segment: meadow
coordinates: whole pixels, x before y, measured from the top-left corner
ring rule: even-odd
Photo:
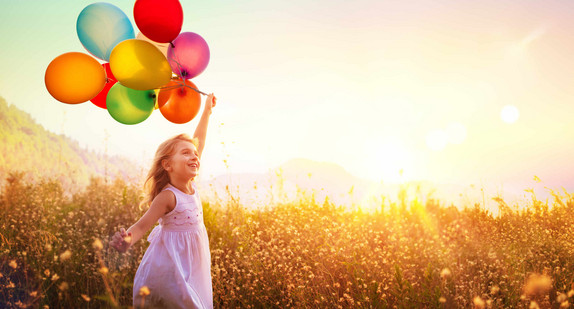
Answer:
[[[473,207],[460,208],[432,199],[422,202],[415,196],[400,193],[398,198],[383,198],[379,208],[366,211],[359,206],[348,208],[323,200],[318,202],[312,192],[300,192],[295,199],[275,202],[262,208],[250,209],[241,204],[239,198],[203,201],[205,223],[210,237],[215,308],[568,308],[574,301],[574,195],[564,192],[552,191],[553,203],[539,201],[533,193],[529,205],[513,207],[498,199],[500,210],[496,216],[476,203]],[[132,279],[148,244],[144,239],[136,244],[128,254],[120,255],[108,246],[110,235],[120,227],[128,227],[146,211],[139,208],[141,193],[139,186],[122,182],[93,178],[85,189],[73,194],[66,193],[58,179],[47,179],[30,182],[20,173],[11,173],[2,189],[0,199],[0,308],[126,308],[132,306]],[[145,294],[154,292],[145,289],[137,292]]]

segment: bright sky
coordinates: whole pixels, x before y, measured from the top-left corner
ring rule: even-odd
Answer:
[[[551,1],[520,1],[498,0],[474,1],[437,0],[419,1],[262,0],[238,1],[184,1],[184,31],[196,32],[206,40],[211,50],[211,61],[203,74],[193,80],[202,91],[215,93],[219,102],[212,115],[203,165],[212,176],[227,172],[223,160],[228,160],[230,172],[264,172],[296,157],[336,163],[357,176],[393,182],[400,180],[401,169],[405,179],[458,183],[530,184],[535,174],[548,186],[574,189],[574,73],[574,4],[571,0]],[[180,132],[193,133],[198,119],[184,125],[170,124],[158,111],[140,125],[128,126],[115,122],[106,111],[91,104],[67,105],[52,99],[44,85],[44,72],[51,60],[63,53],[73,51],[85,52],[76,34],[76,19],[83,8],[93,1],[7,1],[0,15],[0,68],[0,96],[29,113],[48,130],[70,136],[88,148],[138,159],[150,159],[160,142]],[[133,22],[133,1],[116,0],[109,2],[121,8]]]

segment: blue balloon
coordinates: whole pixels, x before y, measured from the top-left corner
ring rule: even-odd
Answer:
[[[108,62],[112,49],[119,43],[127,39],[135,39],[134,29],[127,15],[119,8],[111,4],[102,2],[98,2],[89,5],[84,8],[78,17],[76,27],[78,36],[84,48],[94,56]]]

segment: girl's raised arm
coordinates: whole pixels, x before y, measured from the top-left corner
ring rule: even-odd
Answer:
[[[125,252],[145,234],[162,216],[175,207],[176,202],[175,197],[171,191],[161,191],[154,199],[146,213],[133,225],[126,231],[123,227],[113,235],[110,245],[121,252]]]
[[[204,109],[201,117],[194,134],[194,138],[198,139],[198,149],[199,158],[201,158],[202,151],[205,145],[206,136],[209,119],[212,112],[212,108],[216,105],[216,99],[213,94],[209,94],[206,99]]]

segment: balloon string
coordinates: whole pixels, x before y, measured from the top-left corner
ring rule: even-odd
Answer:
[[[182,79],[184,78],[184,74],[182,74],[187,72],[181,72],[183,71],[183,67],[180,62],[176,59],[172,58],[174,57],[169,57],[168,61],[173,62],[177,65],[177,69],[179,74],[175,73],[179,76],[183,78]]]
[[[177,86],[161,87],[157,89],[165,89],[169,90],[176,89],[182,87],[186,87],[191,89],[205,96],[209,95],[195,88],[188,85],[183,81],[177,80],[172,80],[179,84]],[[182,65],[175,59],[173,57],[169,57],[168,61],[172,61],[177,65],[179,73],[181,74],[182,69]],[[175,47],[171,41],[170,43],[173,49]]]
[[[203,95],[207,96],[208,94],[205,93],[197,89],[186,84],[182,84],[173,86],[160,87],[156,89],[163,90],[172,90],[177,89],[182,87],[186,87],[195,91]]]

